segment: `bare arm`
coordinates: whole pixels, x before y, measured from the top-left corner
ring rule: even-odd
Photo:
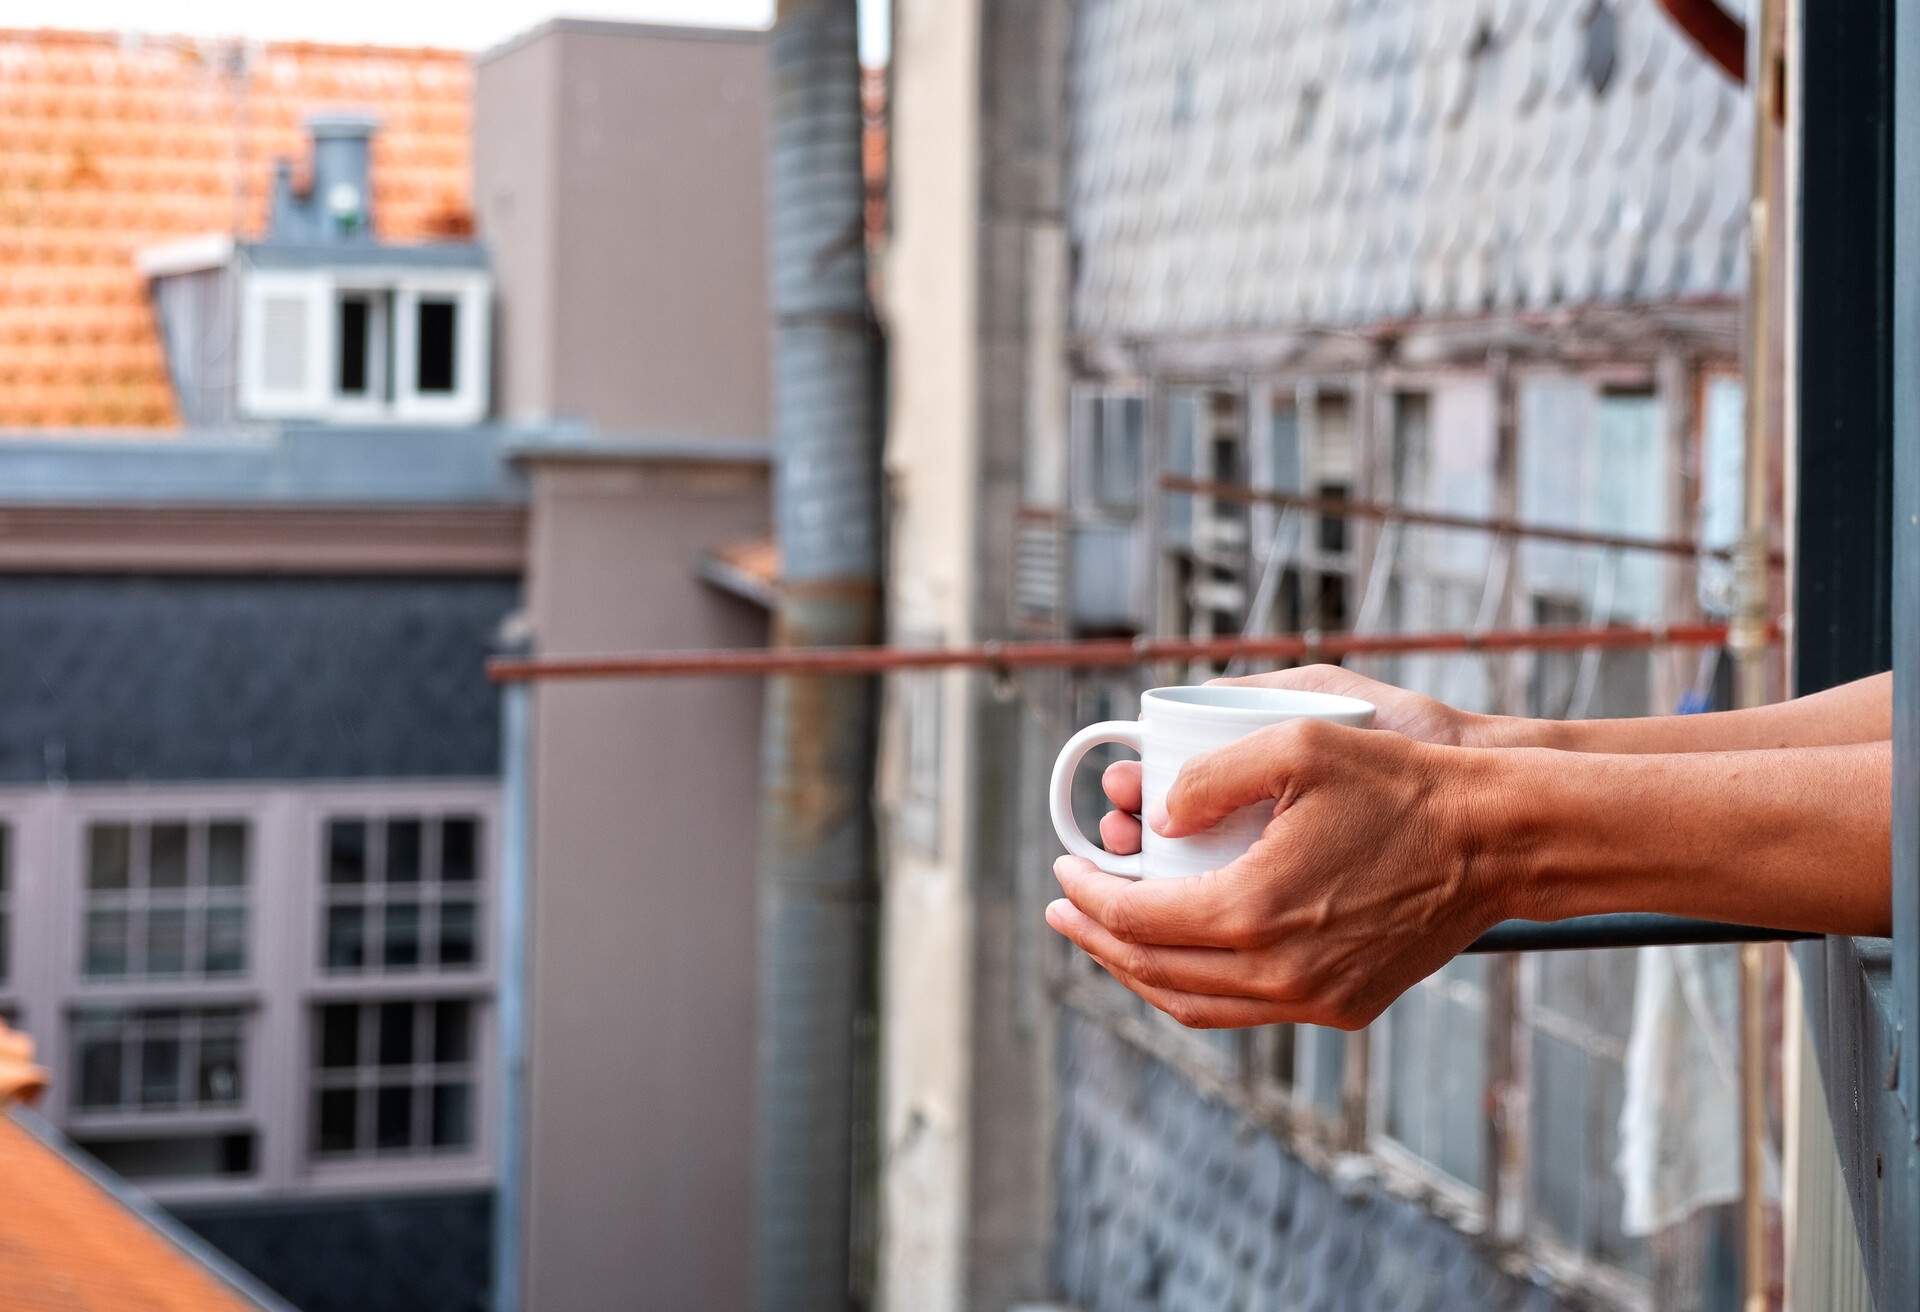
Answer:
[[[1055,863],[1065,897],[1048,907],[1047,920],[1141,996],[1191,1026],[1233,1026],[1298,1021],[1357,1028],[1499,920],[1642,910],[1844,934],[1885,934],[1890,926],[1891,745],[1885,742],[1821,747],[1642,755],[1440,746],[1397,735],[1298,720],[1270,727],[1186,763],[1155,826],[1169,838],[1200,832],[1239,807],[1270,801],[1275,818],[1249,853],[1221,869],[1190,878],[1129,882],[1072,856]]]
[[[1884,673],[1783,703],[1750,709],[1699,714],[1577,721],[1536,720],[1517,717],[1472,716],[1463,740],[1466,745],[1550,747],[1569,751],[1631,754],[1740,751],[1773,748],[1827,746],[1888,741],[1891,733],[1892,674]]]

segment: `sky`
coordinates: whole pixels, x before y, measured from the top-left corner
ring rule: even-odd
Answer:
[[[5,26],[137,31],[204,36],[238,36],[261,40],[302,39],[333,42],[421,45],[480,50],[555,16],[626,19],[739,26],[764,26],[772,20],[774,0],[293,0],[43,0],[7,0],[0,8]],[[862,56],[869,64],[885,61],[888,43],[888,0],[862,0]]]

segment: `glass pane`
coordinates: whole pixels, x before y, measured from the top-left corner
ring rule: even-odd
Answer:
[[[365,910],[361,906],[331,906],[327,911],[325,962],[328,970],[356,970],[366,966],[365,940]]]
[[[88,836],[88,888],[96,890],[119,890],[128,887],[130,863],[130,830],[125,823],[91,824]]]
[[[246,967],[246,911],[244,907],[230,906],[216,906],[208,909],[205,926],[203,973],[211,975],[241,973]]]
[[[331,884],[359,884],[365,881],[366,871],[367,828],[365,822],[357,820],[334,820],[329,822],[327,832],[327,881]]]
[[[128,914],[123,911],[89,911],[86,922],[84,974],[95,977],[124,975],[128,968]]]
[[[366,296],[346,296],[338,300],[338,373],[336,383],[337,391],[344,396],[362,396],[367,391],[370,305]]]
[[[358,1064],[358,1042],[359,1008],[352,1004],[333,1004],[320,1007],[320,1065],[326,1069],[350,1068]]]
[[[350,1088],[321,1090],[318,1102],[318,1147],[320,1152],[351,1152],[356,1148],[357,1106],[357,1090]]]
[[[439,963],[443,966],[464,966],[473,964],[476,958],[477,909],[472,902],[444,902],[440,909]]]
[[[144,1106],[172,1106],[180,1103],[182,1064],[181,1042],[176,1036],[146,1038],[141,1043],[140,1103]]]
[[[242,886],[246,881],[247,851],[247,825],[240,821],[217,821],[208,826],[207,884],[218,887]]]
[[[448,882],[471,882],[477,878],[478,820],[473,817],[450,817],[442,822],[441,878]]]
[[[434,1085],[432,1099],[432,1143],[434,1147],[466,1147],[472,1142],[470,1107],[471,1103],[471,1088],[466,1083]]]
[[[202,1105],[220,1105],[235,1104],[240,1101],[241,1081],[240,1043],[236,1037],[203,1038],[200,1045],[197,1085],[198,1099]]]
[[[385,908],[383,966],[388,969],[418,966],[420,958],[420,906],[415,903],[391,903]]]
[[[434,1048],[431,1059],[438,1064],[462,1063],[471,1059],[470,1005],[461,1001],[444,1001],[434,1004]]]
[[[423,298],[417,304],[417,352],[416,389],[423,393],[450,393],[456,388],[455,339],[456,305],[452,300]]]
[[[412,1144],[412,1127],[413,1089],[406,1085],[379,1087],[376,1097],[376,1146],[380,1149],[405,1149]]]
[[[175,975],[183,973],[186,967],[186,912],[179,908],[154,908],[147,913],[145,973],[153,975]]]
[[[379,1010],[378,1043],[378,1063],[383,1066],[407,1065],[413,1061],[415,1012],[413,1004],[405,1002],[381,1004]]]
[[[148,883],[151,888],[183,888],[187,881],[187,826],[182,823],[163,823],[151,826],[149,833],[149,866]]]
[[[80,1074],[79,1105],[86,1108],[106,1108],[120,1106],[123,1098],[122,1083],[123,1052],[119,1035],[111,1033],[104,1033],[81,1039],[79,1047]]]
[[[397,819],[386,822],[386,841],[385,879],[390,883],[418,883],[421,877],[422,823],[417,819]]]

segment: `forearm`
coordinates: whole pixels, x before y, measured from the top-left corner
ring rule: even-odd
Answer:
[[[1512,917],[1542,920],[1615,912],[1654,912],[1828,933],[1886,934],[1890,926],[1891,746],[1883,742],[1843,746],[1669,755],[1576,754],[1537,749],[1471,752],[1459,809],[1470,862],[1492,898]]]
[[[1468,745],[1486,747],[1542,747],[1574,752],[1625,754],[1741,751],[1883,742],[1891,736],[1892,675],[1882,674],[1790,701],[1756,708],[1703,714],[1575,721],[1536,720],[1519,717],[1476,717],[1468,734]]]

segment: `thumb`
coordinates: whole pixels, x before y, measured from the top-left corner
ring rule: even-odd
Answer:
[[[1163,837],[1176,838],[1204,831],[1235,811],[1268,800],[1282,800],[1291,793],[1301,760],[1301,740],[1321,725],[1312,720],[1299,720],[1266,727],[1220,748],[1187,760],[1163,801],[1165,815],[1152,817],[1153,829]]]

